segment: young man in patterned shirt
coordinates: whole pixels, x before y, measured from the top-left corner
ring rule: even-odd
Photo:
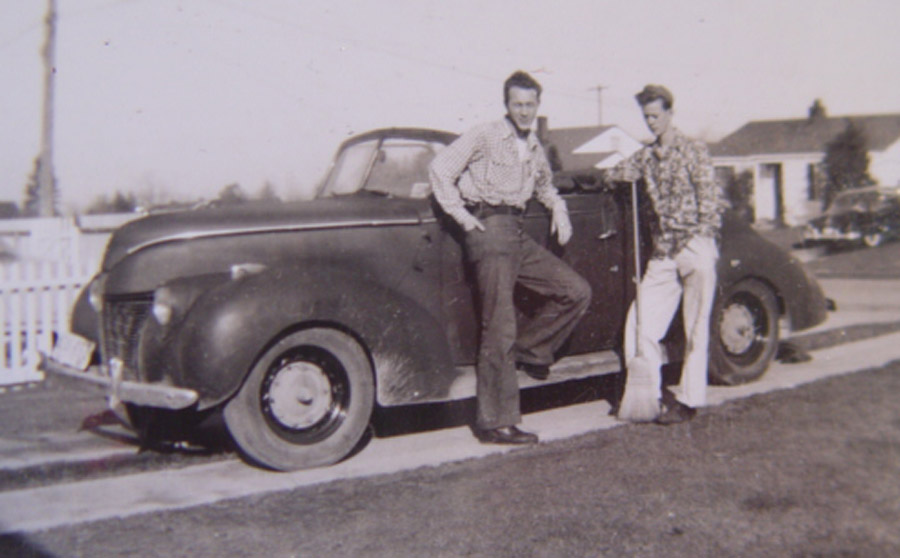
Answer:
[[[640,284],[641,305],[641,338],[636,340],[635,309],[632,304],[626,323],[625,340],[626,367],[636,354],[637,343],[650,368],[655,372],[654,384],[662,403],[661,415],[655,421],[665,424],[681,422],[693,418],[697,407],[706,405],[709,323],[716,286],[717,241],[721,217],[720,193],[714,181],[712,164],[705,143],[689,139],[671,124],[673,113],[673,96],[664,86],[648,85],[636,96],[647,125],[656,139],[606,174],[609,180],[643,181],[657,218],[652,227],[653,253]],[[677,395],[662,394],[660,368],[662,361],[659,343],[666,333],[680,303],[682,304],[686,343],[686,354]]]
[[[533,195],[552,212],[551,232],[555,233],[560,244],[566,244],[572,233],[566,205],[551,182],[552,174],[533,127],[540,100],[541,87],[528,73],[516,72],[504,83],[504,97],[507,113],[504,119],[479,126],[465,133],[437,155],[430,167],[430,177],[435,197],[445,212],[464,229],[466,255],[475,268],[481,315],[481,338],[476,368],[477,418],[472,432],[484,443],[528,444],[539,441],[535,434],[522,431],[516,426],[521,420],[516,365],[537,379],[546,379],[556,350],[562,345],[588,307],[591,293],[589,284],[565,263],[535,242],[523,229],[523,214],[527,203]],[[512,292],[517,282],[547,298],[536,316],[518,328]]]

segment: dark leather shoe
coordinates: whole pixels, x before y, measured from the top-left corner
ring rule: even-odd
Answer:
[[[691,420],[697,413],[696,409],[686,405],[674,399],[663,402],[663,411],[655,421],[657,424],[668,425],[685,422]]]
[[[523,431],[514,426],[491,429],[484,429],[473,427],[473,432],[476,438],[482,443],[505,444],[533,444],[538,442],[538,437],[536,434]]]
[[[522,371],[531,378],[542,381],[548,379],[550,372],[550,366],[543,364],[536,364],[521,362],[517,363],[517,369]]]

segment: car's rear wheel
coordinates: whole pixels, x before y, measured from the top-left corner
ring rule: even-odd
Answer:
[[[745,279],[730,286],[719,296],[714,307],[711,323],[710,358],[709,376],[714,383],[733,385],[749,382],[762,376],[776,354],[779,334],[778,317],[778,304],[774,293],[770,287],[756,279]]]
[[[374,406],[374,378],[370,362],[364,350],[354,338],[338,330],[329,328],[312,328],[291,333],[277,341],[258,359],[238,393],[225,407],[224,418],[229,431],[242,452],[253,461],[276,470],[293,470],[333,464],[350,454],[365,434]]]
[[[884,235],[879,231],[868,233],[863,235],[863,243],[868,247],[872,248],[881,245],[884,239]]]

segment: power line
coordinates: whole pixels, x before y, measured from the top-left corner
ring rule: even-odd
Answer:
[[[44,25],[43,16],[39,19],[32,22],[8,39],[0,43],[0,50],[4,50],[16,43],[24,37],[33,32],[41,29]],[[131,3],[142,0],[113,0],[105,4],[88,9],[84,9],[77,11],[67,12],[64,18],[57,14],[58,19],[66,20],[80,17],[102,11],[109,8],[117,5],[131,2]]]
[[[257,18],[282,26],[298,30],[308,35],[323,38],[332,42],[350,44],[359,49],[428,67],[435,68],[493,83],[497,82],[497,75],[488,75],[461,67],[457,64],[445,63],[401,53],[357,39],[338,36],[292,22],[282,18],[280,19],[243,6],[238,6],[226,0],[209,0],[210,2],[231,10],[239,11]],[[591,102],[591,99],[577,93],[554,89],[553,95],[577,100],[581,102]]]
[[[9,39],[1,43],[0,44],[0,50],[4,50],[9,47],[16,43],[24,37],[29,34],[35,30],[40,28],[44,24],[39,21],[31,24],[24,28],[16,34]]]

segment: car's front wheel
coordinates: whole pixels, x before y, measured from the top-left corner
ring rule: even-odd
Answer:
[[[730,286],[719,296],[714,307],[711,326],[709,379],[716,383],[731,385],[746,383],[761,377],[776,354],[779,334],[778,319],[778,304],[774,293],[769,286],[755,279],[745,279]]]
[[[242,452],[253,461],[276,470],[294,470],[332,464],[350,454],[363,437],[369,424],[374,405],[374,378],[370,362],[364,350],[354,338],[347,334],[332,328],[311,328],[286,335],[275,343],[258,359],[238,393],[225,407],[224,416],[229,431]]]

